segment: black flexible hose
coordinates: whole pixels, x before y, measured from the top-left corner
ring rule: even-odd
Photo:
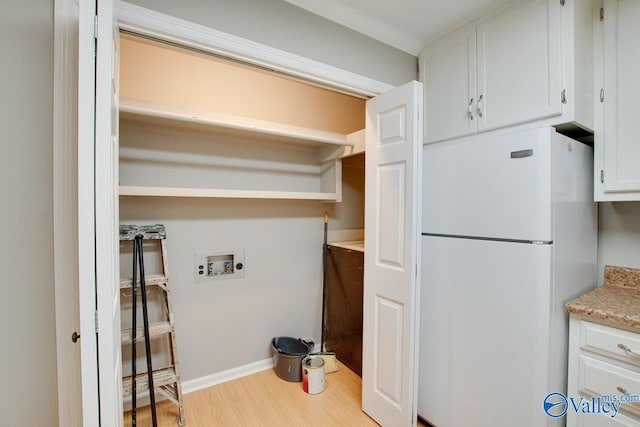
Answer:
[[[149,326],[147,306],[147,300],[144,268],[143,247],[142,235],[138,235],[135,240],[138,245],[138,252],[140,272],[140,279],[142,303],[143,319],[147,368],[149,388],[150,403],[152,414],[152,423],[153,427],[157,427],[157,417],[155,403],[155,392],[153,378],[153,374],[151,354]]]
[[[132,367],[131,369],[132,373],[132,381],[131,385],[132,389],[132,426],[137,426],[137,421],[136,410],[137,404],[136,397],[137,393],[136,376],[136,337],[137,315],[137,265],[138,261],[137,252],[137,241],[134,239],[133,246],[133,264],[132,287],[132,348],[131,353],[132,361],[131,359]]]
[[[322,305],[322,310],[321,333],[321,347],[320,351],[326,351],[325,346],[325,314],[326,304],[327,282],[327,267],[328,247],[327,243],[328,225],[328,213],[325,212],[324,217],[324,233],[323,256],[323,282]]]

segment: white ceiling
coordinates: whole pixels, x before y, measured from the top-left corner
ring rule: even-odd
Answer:
[[[507,2],[509,0],[284,0],[290,3],[330,20],[416,56],[428,40],[447,29],[465,22],[481,14],[485,11]]]

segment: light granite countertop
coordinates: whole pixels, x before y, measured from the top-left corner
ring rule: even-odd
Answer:
[[[567,303],[565,307],[568,312],[608,322],[617,325],[635,328],[640,331],[640,269],[610,266],[605,266],[605,284]]]

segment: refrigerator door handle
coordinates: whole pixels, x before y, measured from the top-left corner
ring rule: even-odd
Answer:
[[[530,157],[533,156],[533,149],[524,149],[526,150],[512,151],[509,156],[513,159]]]

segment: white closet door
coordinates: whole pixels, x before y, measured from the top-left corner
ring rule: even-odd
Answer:
[[[426,143],[435,142],[475,133],[477,120],[475,111],[476,105],[476,32],[475,27],[448,38],[445,41],[429,47],[420,54],[420,78],[424,85],[424,106],[425,112],[424,135]]]
[[[78,220],[77,224],[78,240],[78,299],[79,307],[74,308],[79,312],[80,324],[80,363],[82,390],[82,426],[98,426],[100,422],[98,367],[98,355],[95,320],[96,312],[96,280],[95,263],[96,259],[95,236],[95,187],[94,183],[95,163],[95,55],[94,20],[96,12],[96,0],[77,2],[78,12],[78,85],[77,114],[78,138],[77,143],[78,183]]]
[[[417,261],[419,257],[419,235],[421,168],[421,151],[422,83],[412,82],[367,102],[366,131],[365,237],[365,258],[364,273],[362,405],[365,412],[383,426],[410,426],[416,423],[417,352],[416,337],[417,285]]]
[[[478,89],[477,112],[479,116],[478,129],[485,130],[546,117],[561,114],[560,18],[561,19],[560,2],[553,0],[539,0],[524,8],[506,12],[490,18],[477,26]]]
[[[117,27],[113,0],[99,0],[98,5],[98,29],[96,62],[95,137],[95,216],[96,232],[95,236],[96,260],[96,297],[98,316],[98,336],[100,411],[101,426],[123,426],[120,320],[119,255],[118,169],[117,165],[118,157],[118,75],[119,68],[118,49],[119,34]]]

